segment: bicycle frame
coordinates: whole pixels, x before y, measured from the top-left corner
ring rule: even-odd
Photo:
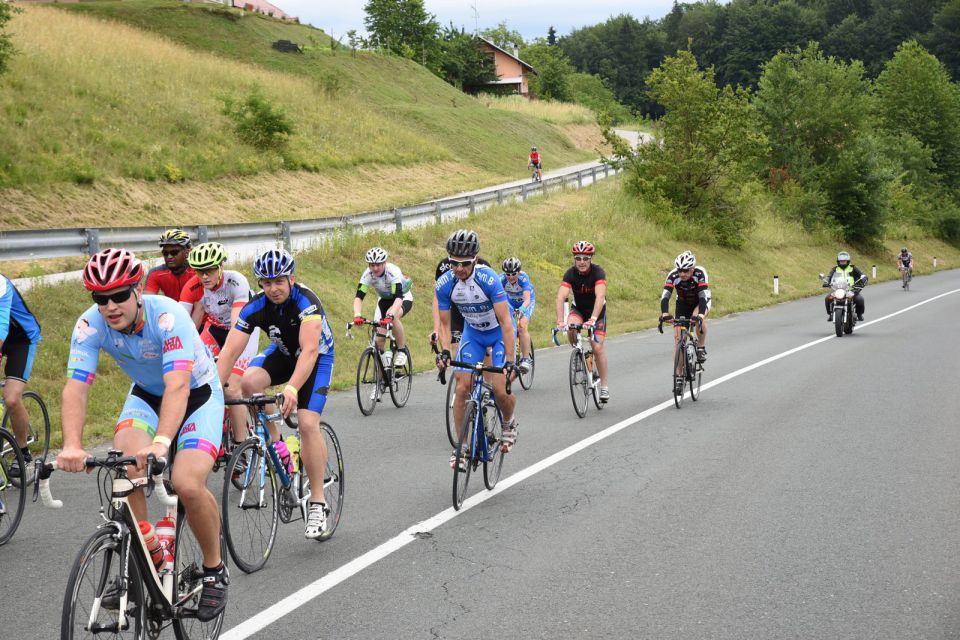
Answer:
[[[484,373],[503,373],[505,368],[486,366],[482,363],[473,363],[451,360],[449,365],[469,370],[471,374],[471,390],[470,399],[476,403],[477,409],[471,429],[470,458],[476,462],[488,462],[492,460],[491,453],[485,435],[482,416],[483,398],[486,391],[493,400],[498,414],[502,422],[502,414],[499,407],[496,403],[492,386],[482,378]],[[511,394],[511,381],[507,377],[506,384],[506,393]],[[441,384],[446,382],[441,375]],[[444,374],[444,369],[440,374]]]

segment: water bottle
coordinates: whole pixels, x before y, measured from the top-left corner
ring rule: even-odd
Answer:
[[[154,529],[150,523],[146,521],[139,521],[139,527],[154,566],[159,570],[163,566],[164,560],[164,550],[160,541],[156,535]]]
[[[290,452],[284,441],[274,441],[272,445],[288,473],[293,473],[293,465]]]
[[[156,529],[157,537],[164,550],[164,560],[172,565],[175,551],[175,523],[172,517],[166,515],[157,522]]]
[[[299,470],[300,462],[300,458],[299,454],[300,448],[300,439],[295,435],[290,435],[285,439],[285,443],[290,454],[293,472],[297,472]]]

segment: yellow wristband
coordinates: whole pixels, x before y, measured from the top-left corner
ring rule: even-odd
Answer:
[[[158,434],[153,437],[153,443],[160,443],[169,448],[172,442],[170,438]]]
[[[287,384],[284,388],[285,393],[287,391],[291,392],[294,396],[298,395],[299,391],[297,388],[292,385]]]
[[[590,320],[596,322],[598,318],[596,316],[592,316],[591,315]]]

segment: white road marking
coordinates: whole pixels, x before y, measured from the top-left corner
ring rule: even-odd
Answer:
[[[279,619],[380,560],[399,550],[416,539],[418,533],[429,532],[457,516],[479,505],[500,493],[565,459],[663,410],[673,406],[674,402],[670,399],[611,426],[548,457],[500,481],[494,490],[477,493],[465,500],[460,511],[449,508],[427,519],[408,528],[396,536],[279,601],[271,606],[220,635],[221,640],[241,640],[249,637]],[[836,339],[836,335],[830,335],[788,350],[737,370],[702,385],[701,390],[706,390],[771,363],[832,339]],[[959,293],[960,289],[954,289],[876,319],[861,323],[858,330],[894,317],[949,295]]]

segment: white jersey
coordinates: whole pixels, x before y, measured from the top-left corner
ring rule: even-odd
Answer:
[[[224,270],[220,286],[212,290],[204,288],[197,277],[192,278],[185,287],[180,301],[188,310],[192,310],[195,302],[200,301],[206,317],[212,325],[224,329],[231,329],[231,313],[233,308],[242,308],[251,298],[251,291],[246,277],[237,271]]]
[[[406,294],[409,293],[412,286],[412,280],[404,276],[399,268],[394,263],[385,262],[383,273],[378,277],[373,276],[369,268],[364,271],[360,279],[359,288],[365,293],[371,289],[375,290],[380,298],[394,298],[394,288],[396,284],[401,283],[402,293]]]

